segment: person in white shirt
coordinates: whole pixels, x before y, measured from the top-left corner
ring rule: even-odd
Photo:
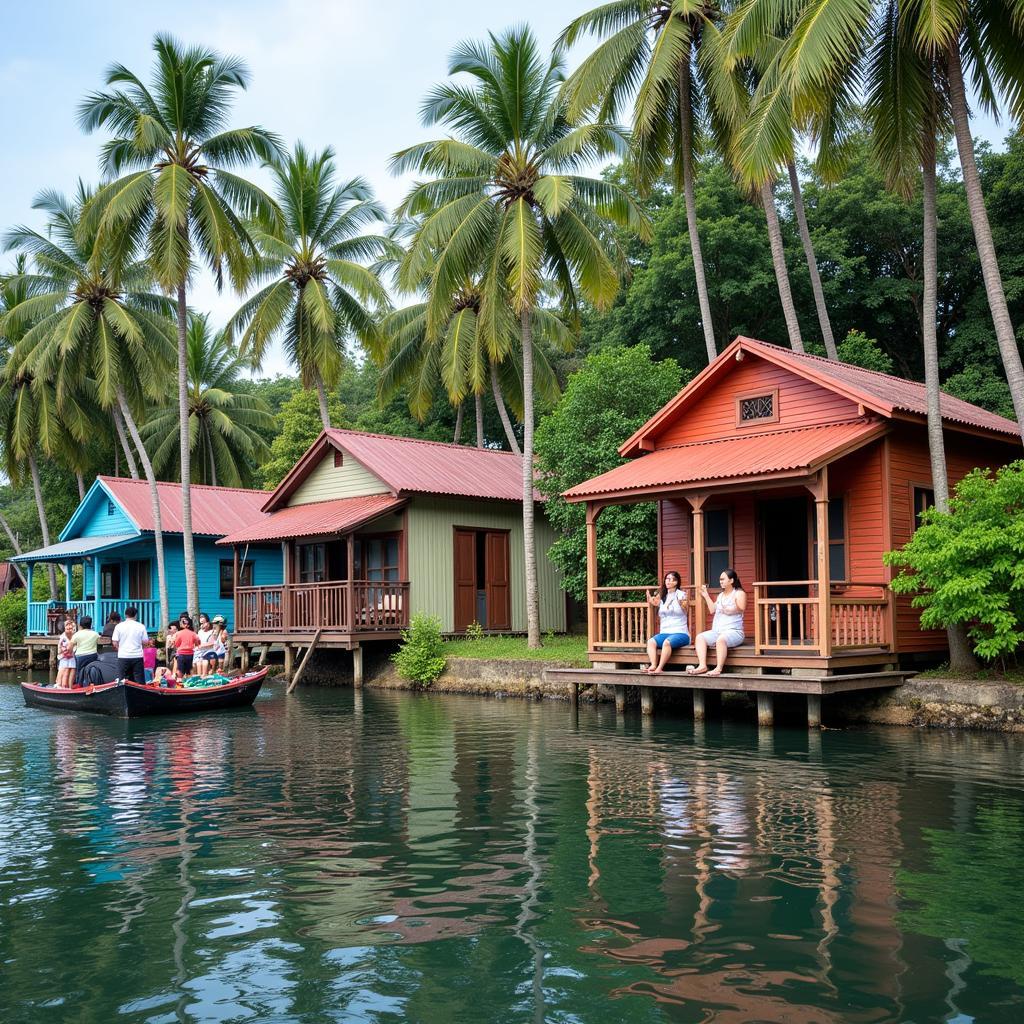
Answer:
[[[720,575],[721,592],[713,602],[706,585],[701,587],[701,595],[714,616],[712,628],[701,633],[696,637],[695,646],[699,664],[687,668],[687,673],[693,675],[707,674],[713,677],[721,674],[727,659],[729,649],[741,645],[745,638],[743,621],[747,597],[737,573],[733,568],[726,568]],[[714,647],[716,652],[716,667],[708,671],[707,658],[709,647]]]
[[[649,604],[659,607],[659,632],[647,641],[647,651],[650,664],[641,668],[642,673],[658,674],[663,672],[674,650],[689,645],[688,623],[685,592],[681,588],[681,577],[677,571],[668,571],[665,576],[662,587],[658,593],[647,592]]]
[[[145,684],[144,657],[143,648],[148,641],[148,632],[143,624],[137,621],[137,608],[130,604],[125,610],[125,618],[114,628],[111,640],[118,657],[118,678]]]

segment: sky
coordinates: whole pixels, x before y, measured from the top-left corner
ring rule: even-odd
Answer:
[[[252,72],[250,88],[238,96],[231,122],[237,126],[257,123],[280,134],[289,146],[299,139],[312,148],[334,147],[340,179],[363,175],[390,210],[399,202],[408,183],[390,176],[387,161],[396,150],[435,135],[419,123],[418,106],[430,87],[445,78],[447,54],[458,41],[510,27],[502,13],[477,0],[446,0],[431,4],[401,0],[274,0],[179,0],[172,6],[143,1],[102,0],[85,8],[68,0],[25,0],[4,5],[4,28],[0,42],[0,229],[22,222],[40,228],[43,218],[30,208],[33,197],[45,187],[72,193],[79,178],[95,184],[99,177],[97,158],[102,135],[84,136],[76,122],[76,107],[85,94],[102,86],[104,70],[115,61],[148,78],[153,34],[167,30],[180,39],[243,57]],[[506,16],[531,24],[542,46],[548,47],[573,16],[597,4],[595,0],[522,0]],[[217,326],[233,313],[241,300],[228,290],[219,295],[207,275],[197,280],[189,300],[196,310],[210,311]],[[1007,128],[980,117],[974,125],[977,136],[999,145]],[[290,370],[278,349],[273,349],[263,364],[262,374],[271,375]],[[580,47],[569,58],[572,66],[588,51]]]

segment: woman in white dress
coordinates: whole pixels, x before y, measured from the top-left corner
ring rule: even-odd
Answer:
[[[659,609],[659,632],[647,641],[647,651],[650,664],[641,668],[644,673],[658,674],[663,671],[675,649],[689,645],[689,640],[685,593],[681,588],[681,577],[677,571],[668,571],[659,593],[648,592],[648,602]]]
[[[697,635],[695,644],[699,664],[687,668],[689,675],[707,674],[715,677],[721,674],[727,658],[729,649],[744,643],[743,617],[747,598],[735,569],[727,568],[721,574],[719,580],[721,592],[715,600],[711,598],[706,585],[701,587],[701,594],[713,616],[712,628]],[[716,667],[709,671],[707,664],[708,648],[714,646],[716,653]]]

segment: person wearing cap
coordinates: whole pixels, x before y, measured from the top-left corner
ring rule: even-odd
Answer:
[[[211,664],[211,672],[219,671],[223,672],[227,666],[228,645],[230,641],[225,618],[219,614],[214,616],[212,623],[214,632],[213,639],[214,646],[213,650],[217,660]]]

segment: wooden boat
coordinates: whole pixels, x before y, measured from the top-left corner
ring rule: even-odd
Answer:
[[[249,706],[254,702],[268,673],[267,667],[232,678],[226,685],[199,688],[167,687],[124,680],[78,688],[65,689],[22,682],[21,687],[26,705],[30,707],[85,712],[124,718],[228,709]]]

